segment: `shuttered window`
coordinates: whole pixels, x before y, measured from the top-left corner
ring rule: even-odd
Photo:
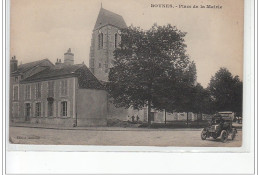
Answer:
[[[36,86],[36,98],[41,98],[41,83],[37,83]]]

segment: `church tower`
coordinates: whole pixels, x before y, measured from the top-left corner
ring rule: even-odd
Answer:
[[[125,22],[122,16],[119,15],[105,9],[101,7],[96,23],[93,30],[91,42],[90,53],[89,66],[91,71],[99,80],[104,81],[108,81],[108,74],[109,70],[113,65],[113,52],[118,45],[121,39],[120,36],[120,29],[125,28],[127,27]]]

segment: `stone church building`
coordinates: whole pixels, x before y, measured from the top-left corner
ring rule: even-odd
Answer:
[[[21,122],[36,123],[65,126],[106,126],[108,119],[130,120],[132,116],[138,116],[141,121],[147,121],[147,108],[144,107],[142,110],[137,110],[121,108],[116,108],[110,101],[107,93],[103,84],[108,81],[108,76],[109,70],[113,65],[113,52],[118,46],[120,42],[120,30],[127,27],[123,17],[101,7],[100,11],[95,24],[92,35],[89,59],[89,68],[84,64],[74,64],[74,55],[70,48],[64,55],[64,60],[58,59],[55,64],[51,63],[48,59],[41,60],[19,65],[15,55],[10,61],[10,68],[11,72],[10,83],[10,122]],[[164,122],[165,116],[165,112],[152,111],[153,115],[153,120],[157,122]],[[168,116],[175,120],[177,116],[171,114]]]

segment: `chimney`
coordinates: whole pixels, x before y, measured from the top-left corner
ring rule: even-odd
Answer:
[[[66,53],[64,53],[64,64],[67,65],[73,65],[74,63],[74,55],[71,51],[71,49],[70,47]]]
[[[16,56],[13,56],[10,61],[10,72],[15,72],[18,68],[18,60],[16,60]]]
[[[57,60],[55,64],[56,68],[61,68],[63,64],[62,62],[61,64],[61,59],[56,58],[58,59]]]

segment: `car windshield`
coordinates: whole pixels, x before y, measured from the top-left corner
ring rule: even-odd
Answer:
[[[219,117],[213,117],[212,120],[211,124],[212,123],[213,124],[217,124],[221,123],[221,118]]]
[[[212,122],[212,124],[219,124],[220,122],[220,120],[218,119],[213,119]]]

